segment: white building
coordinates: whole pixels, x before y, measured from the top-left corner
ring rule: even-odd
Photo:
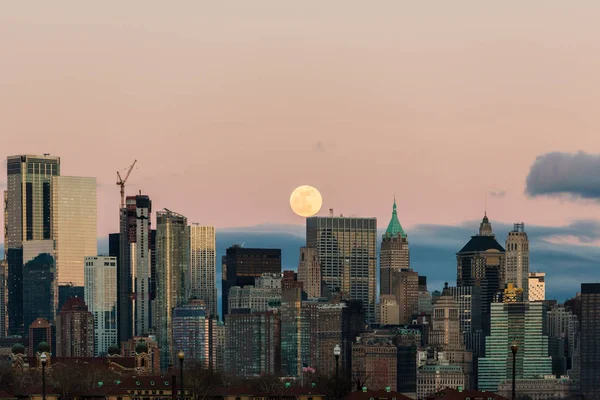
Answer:
[[[461,367],[457,365],[451,365],[446,361],[439,361],[434,364],[427,364],[417,369],[417,399],[425,399],[426,397],[443,389],[449,388],[456,389],[464,389],[468,381]]]
[[[528,297],[529,301],[541,301],[545,300],[545,272],[533,272],[529,274],[529,293]]]
[[[216,275],[216,239],[215,228],[212,226],[201,226],[198,224],[192,224],[189,228],[189,232],[190,238],[189,243],[190,247],[189,256],[190,261],[189,276],[189,292],[191,296],[204,301],[206,305],[208,313],[213,316],[217,316],[217,302]]]
[[[85,284],[84,299],[89,310],[94,316],[95,333],[94,342],[94,350],[95,356],[101,356],[106,354],[109,346],[117,344],[117,262],[116,257],[100,256],[94,256],[92,257],[85,257]]]
[[[529,244],[527,234],[524,230],[524,223],[514,223],[514,229],[508,235],[505,248],[506,254],[506,269],[505,284],[512,284],[517,288],[523,289],[523,295],[526,300],[528,298],[529,268]]]

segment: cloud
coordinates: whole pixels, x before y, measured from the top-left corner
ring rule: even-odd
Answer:
[[[506,193],[506,191],[502,190],[500,191],[493,191],[489,193],[491,197],[494,197],[501,198],[505,197]]]
[[[319,141],[316,142],[314,146],[315,151],[320,152],[321,152],[325,151],[325,147],[323,142],[319,140]]]
[[[600,155],[589,154],[584,152],[570,153],[552,152],[537,157],[530,169],[526,182],[525,192],[529,197],[544,196],[566,196],[574,198],[600,200]]]

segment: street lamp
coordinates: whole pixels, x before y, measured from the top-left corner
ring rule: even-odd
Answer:
[[[181,400],[185,399],[184,398],[184,383],[183,374],[184,374],[183,370],[183,366],[185,354],[182,350],[180,350],[177,355],[180,363],[180,378],[181,382],[180,384],[181,396]]]
[[[513,360],[512,379],[512,400],[516,400],[516,356],[518,349],[518,343],[515,338],[512,343],[510,347],[513,355]]]
[[[339,358],[341,354],[341,349],[339,345],[340,344],[336,344],[333,351],[334,351],[334,353],[336,364],[336,378],[339,378]]]
[[[45,352],[43,352],[40,356],[41,363],[42,367],[42,400],[46,400],[46,388],[45,373],[45,369],[47,361],[47,356]]]

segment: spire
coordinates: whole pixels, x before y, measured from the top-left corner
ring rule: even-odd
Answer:
[[[394,199],[392,216],[386,231],[384,235],[386,237],[391,237],[400,235],[402,237],[406,238],[406,234],[402,228],[397,216],[397,208],[394,194]]]
[[[493,233],[491,224],[487,216],[487,212],[485,212],[479,229],[479,236],[495,236]]]

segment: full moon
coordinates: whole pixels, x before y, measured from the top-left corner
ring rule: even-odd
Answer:
[[[322,198],[320,192],[315,188],[308,185],[304,185],[296,188],[292,193],[290,197],[290,205],[293,211],[298,215],[302,217],[310,217],[318,213],[322,205]]]

